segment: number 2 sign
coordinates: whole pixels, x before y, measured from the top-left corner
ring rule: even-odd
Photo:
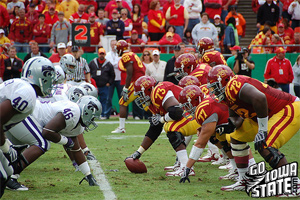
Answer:
[[[73,46],[90,46],[90,24],[88,23],[72,23],[72,42]]]

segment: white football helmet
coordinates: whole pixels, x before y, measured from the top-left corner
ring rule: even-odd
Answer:
[[[99,119],[102,111],[102,107],[100,101],[96,98],[92,96],[88,95],[89,96],[84,96],[80,98],[77,102],[78,105],[80,109],[80,112],[82,123],[85,127],[87,131],[91,131],[97,128],[97,124],[94,121],[95,117]]]
[[[78,85],[86,89],[88,93],[88,95],[95,96],[93,97],[98,98],[98,91],[96,87],[89,83],[85,82],[84,83],[80,83],[82,84]]]
[[[55,65],[54,68],[55,66],[56,76],[55,81],[53,83],[54,85],[59,84],[65,83],[64,82],[65,78],[66,78],[65,74],[63,70],[59,65]]]
[[[30,59],[26,61],[23,67],[21,75],[21,78],[26,80],[30,83],[39,87],[43,96],[46,96],[50,94],[53,87],[53,82],[55,79],[55,69],[51,61],[44,57],[38,56],[36,57],[30,58]]]
[[[76,103],[81,97],[89,95],[88,94],[87,92],[83,87],[79,86],[72,86],[72,87],[68,89],[67,94],[69,100]]]
[[[61,57],[60,61],[60,65],[65,73],[67,74],[71,74],[75,73],[77,67],[76,60],[74,56],[70,54],[65,54],[65,55]]]

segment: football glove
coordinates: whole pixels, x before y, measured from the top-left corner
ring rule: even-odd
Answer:
[[[85,179],[89,184],[89,186],[99,186],[99,185],[95,179],[92,174],[90,174],[88,175],[82,179],[79,183],[79,186]]]
[[[135,159],[139,159],[141,157],[141,153],[137,151],[135,151],[132,155],[126,158],[126,159],[129,158],[133,158],[135,161]]]
[[[127,88],[123,87],[123,89],[121,93],[121,97],[122,96],[124,101],[127,102],[129,99],[129,95],[128,94],[129,92]]]
[[[266,141],[265,141],[267,137],[267,131],[265,131],[259,130],[255,137],[254,142],[254,146],[256,151],[257,149],[260,153],[264,148],[264,145],[267,146]]]
[[[68,140],[67,144],[66,144],[63,146],[67,149],[65,150],[70,150],[74,147],[74,143],[71,138],[68,138]]]
[[[22,160],[28,165],[28,162],[24,157],[22,153],[23,150],[29,146],[27,145],[11,145],[8,152],[7,153],[3,153],[5,157],[6,157],[9,162],[9,166],[10,164],[15,170],[18,165],[22,167],[21,159]]]
[[[156,114],[154,115],[153,115],[148,118],[150,123],[152,126],[156,126],[160,124],[161,124],[160,118],[161,120],[161,115],[157,114]]]
[[[180,180],[179,183],[185,183],[186,179],[190,184],[190,181],[188,177],[191,169],[187,167],[185,167],[183,175],[182,175]]]
[[[235,131],[236,127],[233,123],[229,117],[228,119],[228,123],[221,124],[216,126],[216,132],[220,135],[225,134],[229,134]]]

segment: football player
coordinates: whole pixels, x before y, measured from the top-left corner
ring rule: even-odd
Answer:
[[[214,49],[214,43],[212,39],[207,37],[204,37],[198,41],[198,49],[201,55],[200,63],[206,63],[213,67],[220,64],[227,65],[227,63],[223,55],[219,52]]]
[[[13,173],[12,165],[19,162],[22,155],[11,146],[9,140],[5,139],[5,132],[23,120],[32,112],[36,102],[36,96],[46,96],[50,94],[52,89],[52,84],[55,78],[55,70],[53,64],[47,58],[41,57],[35,57],[30,59],[24,64],[21,75],[21,79],[14,79],[8,80],[0,84],[0,138],[0,154],[4,153],[5,158],[1,155],[2,159],[7,159],[7,162],[1,162],[5,170],[1,169],[1,196],[3,195],[6,182]]]
[[[254,141],[254,147],[272,168],[277,168],[288,163],[283,153],[278,150],[295,135],[300,128],[300,99],[292,95],[273,88],[255,79],[241,75],[235,75],[229,67],[224,65],[219,65],[211,69],[208,76],[208,88],[210,89],[212,98],[219,102],[225,103],[229,108],[229,115],[232,122],[223,126],[224,133],[229,132],[236,127],[236,132],[230,134],[231,140],[232,153],[236,161],[239,175],[239,181],[232,185],[222,187],[221,189],[225,191],[240,190],[245,190],[245,186],[247,182],[245,174],[248,166],[249,151],[250,147],[247,143]],[[291,195],[299,195],[300,191],[300,182],[298,178],[298,189],[297,194]]]
[[[127,113],[127,106],[138,96],[134,96],[134,82],[140,77],[145,75],[145,67],[138,56],[134,53],[129,51],[128,43],[124,40],[119,40],[116,45],[117,52],[120,57],[121,55],[121,58],[119,62],[119,68],[121,71],[121,77],[125,77],[126,75],[126,80],[124,88],[123,86],[122,96],[120,100],[119,99],[120,110],[119,127],[117,128],[113,131],[110,133],[125,133],[125,121]]]
[[[91,174],[89,166],[80,147],[76,136],[82,133],[84,129],[89,130],[94,130],[97,126],[94,121],[95,118],[99,118],[102,109],[99,100],[91,96],[84,96],[75,103],[68,100],[66,101],[59,101],[52,103],[47,102],[43,103],[37,101],[33,113],[20,123],[8,131],[8,138],[15,144],[28,144],[31,146],[23,152],[24,160],[13,166],[15,174],[20,174],[26,167],[32,163],[42,155],[50,148],[50,144],[48,141],[63,145],[65,149],[71,153],[78,165],[78,169],[85,175],[84,179],[87,180],[90,186],[98,185],[96,181]],[[13,185],[14,186],[19,185],[15,177],[9,181],[9,188],[14,189]],[[26,187],[22,186],[15,189],[20,190],[26,190]]]
[[[144,106],[148,106],[153,115],[149,118],[150,124],[148,132],[147,132],[141,145],[137,151],[130,156],[135,159],[140,157],[154,142],[160,134],[163,126],[168,138],[173,148],[176,152],[180,165],[181,166],[173,166],[164,170],[174,170],[171,172],[167,172],[165,176],[181,176],[183,172],[183,168],[188,160],[186,146],[184,139],[184,136],[194,135],[199,126],[195,120],[190,121],[182,117],[183,110],[179,106],[178,97],[182,88],[170,82],[163,82],[159,83],[155,86],[156,82],[151,76],[141,76],[135,83],[135,94],[139,96],[136,100],[137,105],[141,106],[148,109]],[[190,175],[194,175],[194,170],[190,170]]]

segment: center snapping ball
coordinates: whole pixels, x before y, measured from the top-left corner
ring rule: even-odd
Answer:
[[[135,159],[135,160],[132,158],[127,158],[125,161],[126,166],[130,172],[135,173],[147,173],[147,169],[144,163],[138,159]]]

